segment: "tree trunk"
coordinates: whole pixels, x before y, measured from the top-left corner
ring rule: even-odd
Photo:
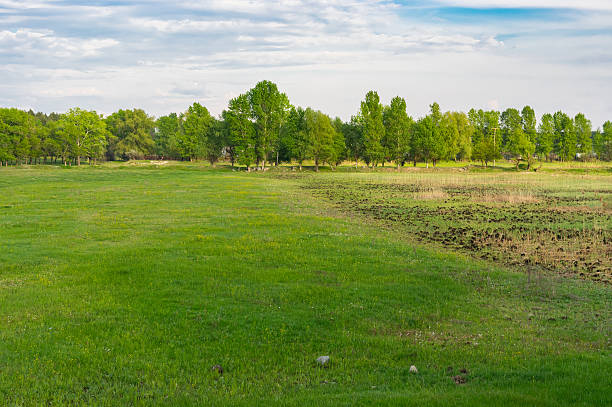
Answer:
[[[318,160],[319,159],[315,158],[315,171],[317,172],[319,171]]]

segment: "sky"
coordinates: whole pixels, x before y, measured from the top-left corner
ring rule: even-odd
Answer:
[[[120,109],[141,108],[154,116],[183,111],[196,100],[216,115],[221,113],[230,99],[248,90],[261,80],[273,80],[295,105],[314,108],[346,120],[358,112],[360,102],[368,90],[377,90],[384,104],[398,94],[406,99],[409,114],[417,118],[427,113],[430,104],[436,100],[443,110],[498,109],[531,105],[538,115],[562,110],[572,115],[583,111],[596,128],[612,118],[612,0],[291,0],[269,1],[233,0],[111,0],[74,1],[68,0],[0,0],[0,106],[59,113],[76,106],[108,114]]]

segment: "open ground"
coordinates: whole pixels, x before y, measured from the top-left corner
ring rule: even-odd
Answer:
[[[348,168],[333,172],[299,174],[287,168],[260,173],[246,173],[191,164],[138,163],[80,168],[45,167],[11,168],[0,170],[0,405],[267,405],[457,405],[604,406],[612,404],[612,292],[610,286],[611,172],[605,167],[566,170],[550,167],[529,175],[504,170],[456,169],[356,172]],[[314,360],[329,354],[330,364],[323,369]]]

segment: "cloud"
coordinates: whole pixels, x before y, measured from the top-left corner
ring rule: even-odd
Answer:
[[[460,7],[485,8],[507,8],[511,9],[530,8],[544,8],[557,9],[562,8],[580,10],[612,10],[612,3],[608,0],[437,0],[437,4],[442,4]]]
[[[612,1],[484,0],[393,1],[389,0],[181,0],[173,2],[158,0],[95,1],[45,0],[22,1],[0,0],[0,96],[0,103],[45,111],[65,109],[78,104],[107,113],[130,106],[142,107],[156,115],[183,110],[196,99],[204,101],[211,111],[219,114],[228,102],[228,95],[235,96],[263,78],[277,82],[296,104],[310,105],[347,118],[356,111],[365,91],[378,88],[383,99],[398,95],[405,96],[414,115],[423,114],[434,99],[450,108],[486,107],[490,100],[497,100],[501,109],[510,104],[528,103],[539,109],[582,109],[590,112],[595,123],[612,111],[608,96],[612,90]]]

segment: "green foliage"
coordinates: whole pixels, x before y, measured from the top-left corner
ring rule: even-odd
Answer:
[[[335,130],[328,116],[319,111],[315,111],[311,108],[307,108],[304,113],[308,156],[314,160],[315,166],[315,171],[319,171],[319,163],[326,161],[334,160],[334,148]]]
[[[206,108],[198,103],[195,103],[189,107],[187,111],[183,116],[183,132],[180,133],[177,142],[177,148],[182,157],[190,159],[192,161],[197,158],[206,155],[206,147],[208,131],[213,121],[212,117]]]
[[[379,163],[382,163],[385,157],[382,141],[385,133],[385,128],[383,122],[383,107],[381,103],[377,92],[373,91],[369,91],[366,95],[365,100],[361,102],[361,108],[359,118],[362,129],[363,139],[363,157],[368,164],[375,166]]]
[[[406,111],[406,103],[404,99],[398,96],[392,99],[390,106],[384,108],[383,115],[383,121],[385,128],[385,135],[383,139],[383,146],[387,152],[386,157],[391,161],[395,162],[398,168],[406,160],[410,153],[410,142],[412,126],[412,120],[408,115]]]
[[[168,114],[170,115],[160,117],[156,122],[156,130],[153,135],[153,139],[155,147],[156,154],[163,157],[177,158],[181,156],[177,150],[177,139],[182,129],[182,124],[179,116],[175,113]]]
[[[555,128],[554,119],[552,114],[544,114],[541,119],[541,123],[538,130],[536,146],[536,152],[541,160],[543,158],[547,159],[549,158],[554,149],[555,135]]]
[[[499,126],[500,113],[496,111],[487,111],[471,109],[468,115],[471,123],[474,129],[473,142],[472,159],[480,161],[486,165],[495,160],[501,158],[500,149],[502,142],[502,137],[498,133],[500,125]]]
[[[280,133],[281,129],[287,118],[290,108],[289,100],[286,95],[278,90],[277,85],[269,81],[261,81],[252,89],[248,93],[248,98],[255,127],[255,150],[258,163],[262,161],[265,168],[266,161],[278,150]]]
[[[577,147],[576,152],[581,154],[582,158],[589,158],[589,155],[593,152],[592,135],[592,126],[591,121],[586,118],[584,114],[578,113],[574,119],[574,130],[576,134],[576,139]]]
[[[612,121],[606,121],[603,126],[603,131],[598,131],[595,136],[594,145],[595,151],[599,159],[607,161],[612,161]]]
[[[526,126],[529,132],[533,123],[528,123],[527,127],[524,118],[525,114],[525,108],[523,111],[523,118],[517,109],[510,108],[503,112],[501,116],[501,132],[504,142],[506,152],[513,156],[515,160],[517,170],[521,160],[528,160],[530,164],[532,154],[535,152],[535,146],[531,141],[529,136],[525,132]],[[531,113],[527,110],[527,117],[529,122]]]
[[[149,116],[141,109],[134,109],[132,110],[120,110],[112,114],[105,119],[107,127],[111,135],[110,141],[107,154],[110,160],[119,159],[142,159],[146,156],[154,153],[156,145],[153,139],[153,134],[155,127],[155,122],[153,118]],[[167,148],[168,139],[164,139],[165,147]],[[167,121],[163,119],[162,124],[169,125]],[[165,132],[170,129],[164,128]],[[164,138],[168,134],[163,134]]]
[[[554,151],[562,161],[567,161],[575,158],[576,152],[576,134],[574,130],[574,124],[572,119],[566,114],[558,110],[553,116],[553,121],[555,130],[554,147]]]
[[[103,157],[108,141],[109,134],[106,123],[95,111],[88,111],[78,108],[74,108],[62,115],[58,121],[58,133],[60,141],[60,150],[65,163],[67,158],[74,158],[78,166],[82,157],[97,159]]]
[[[251,122],[252,113],[248,94],[243,94],[229,101],[229,109],[225,111],[223,117],[227,124],[229,136],[229,144],[233,147],[237,162],[241,165],[245,165],[249,169],[256,160],[256,147],[255,130],[252,120]]]

